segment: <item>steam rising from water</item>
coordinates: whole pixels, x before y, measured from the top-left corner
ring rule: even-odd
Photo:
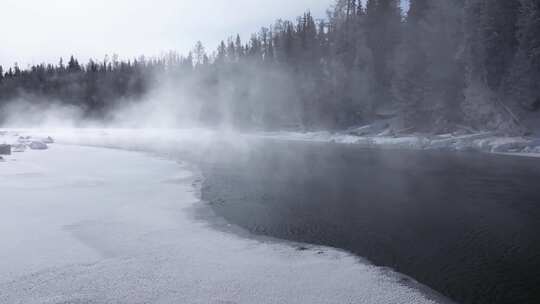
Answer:
[[[242,121],[249,121],[250,129],[263,129],[270,124],[281,126],[300,126],[303,111],[294,81],[294,77],[286,68],[257,66],[246,63],[237,63],[237,71],[213,71],[201,66],[188,76],[180,76],[161,71],[153,74],[148,91],[139,98],[124,97],[105,105],[104,113],[90,115],[79,100],[61,101],[24,93],[0,107],[0,120],[3,120],[3,127],[12,128],[39,128],[44,129],[57,128],[151,128],[210,128],[222,130],[239,129],[243,128]]]
[[[30,97],[20,97],[9,102],[6,106],[1,109],[1,116],[5,117],[4,127],[22,127],[26,128],[33,127],[48,127],[46,128],[73,127],[78,126],[82,120],[83,115],[82,108],[51,100],[39,102]]]

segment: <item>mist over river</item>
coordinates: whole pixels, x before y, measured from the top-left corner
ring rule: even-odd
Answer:
[[[537,184],[540,179],[540,164],[539,159],[487,154],[432,151],[373,150],[346,145],[281,141],[256,141],[247,149],[239,149],[226,145],[218,145],[205,151],[199,159],[205,180],[202,189],[202,197],[216,212],[227,220],[257,234],[295,241],[341,248],[368,259],[377,265],[390,267],[419,281],[461,303],[540,303],[540,192]]]

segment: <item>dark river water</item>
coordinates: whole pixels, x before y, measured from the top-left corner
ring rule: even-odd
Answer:
[[[201,166],[205,179],[201,194],[217,213],[229,221],[256,234],[344,249],[381,266],[387,266],[407,275],[460,303],[540,303],[540,159],[471,153],[432,151],[370,150],[348,145],[262,141],[245,148],[235,148],[225,145],[201,155]]]

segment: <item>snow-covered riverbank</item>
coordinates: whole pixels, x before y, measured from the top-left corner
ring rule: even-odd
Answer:
[[[246,239],[210,228],[208,223],[195,220],[191,212],[198,205],[196,177],[185,164],[133,152],[106,149],[53,144],[49,150],[24,152],[5,157],[7,161],[0,164],[0,191],[2,198],[0,205],[0,303],[435,303],[428,299],[420,286],[404,285],[401,275],[359,261],[350,255],[328,248],[300,251],[289,245]],[[53,134],[60,142],[142,149],[145,144],[149,150],[174,146],[169,135],[162,135],[167,141],[156,140],[156,134],[137,135],[88,132],[83,135],[66,132]],[[191,139],[186,132],[183,143]],[[208,134],[201,137],[213,140]]]
[[[50,133],[65,143],[104,146],[121,146],[128,149],[151,148],[157,151],[170,149],[181,150],[188,145],[191,153],[197,149],[204,149],[207,145],[219,142],[227,142],[240,147],[246,144],[246,139],[261,138],[280,140],[339,143],[356,145],[368,148],[394,149],[431,150],[462,151],[473,151],[533,157],[540,157],[540,138],[532,137],[513,137],[503,136],[490,132],[482,132],[462,134],[427,135],[423,134],[405,135],[395,135],[387,129],[379,129],[373,126],[367,126],[339,132],[292,132],[288,131],[278,132],[262,132],[240,133],[229,131],[220,131],[201,129],[55,129],[37,131],[33,130],[12,130],[0,137],[0,143],[14,141],[19,134],[32,134],[40,138],[46,138]]]
[[[326,142],[332,142],[346,144],[354,144],[369,148],[398,149],[433,150],[464,151],[475,151],[493,153],[514,153],[521,156],[533,156],[540,157],[540,139],[521,137],[508,137],[502,136],[489,132],[482,132],[466,134],[422,135],[391,135],[384,131],[378,134],[360,133],[351,130],[347,132],[337,132],[333,133],[324,131],[318,132],[271,132],[255,135],[275,139]]]

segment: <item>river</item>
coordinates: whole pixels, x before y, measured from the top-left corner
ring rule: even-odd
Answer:
[[[488,154],[433,151],[416,151],[363,149],[350,145],[262,140],[241,149],[223,144],[206,150],[199,159],[205,180],[202,189],[202,197],[216,212],[227,220],[256,234],[288,240],[335,247],[347,250],[380,266],[386,266],[410,276],[460,303],[540,303],[540,161],[536,159]]]

